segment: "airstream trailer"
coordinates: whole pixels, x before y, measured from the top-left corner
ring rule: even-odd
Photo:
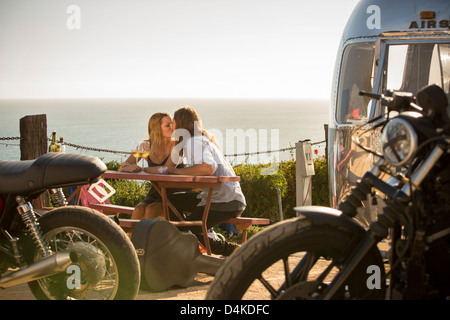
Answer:
[[[384,115],[384,108],[375,100],[359,95],[359,91],[382,93],[387,89],[405,91],[416,93],[424,86],[434,84],[441,86],[450,98],[450,0],[362,0],[356,6],[345,27],[337,56],[330,110],[328,159],[329,167],[330,195],[332,207],[336,207],[350,189],[372,164],[374,155],[363,150],[356,145],[354,138],[358,137],[361,144],[370,149],[379,150],[378,142],[379,132],[375,130],[367,131],[367,127],[361,127],[369,120]],[[372,221],[376,212],[376,203],[381,202],[368,199],[361,215],[364,223]]]

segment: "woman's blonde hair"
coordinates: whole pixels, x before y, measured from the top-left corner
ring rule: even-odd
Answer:
[[[166,112],[157,112],[151,116],[148,122],[148,135],[150,143],[152,149],[155,148],[161,148],[165,143],[161,128],[162,120],[163,118],[167,117],[171,118],[170,114]]]

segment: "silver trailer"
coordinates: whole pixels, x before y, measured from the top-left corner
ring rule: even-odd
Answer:
[[[441,86],[450,99],[450,0],[361,0],[355,8],[345,27],[337,56],[330,107],[328,160],[329,166],[330,195],[332,207],[336,207],[359,178],[370,168],[376,155],[367,152],[357,146],[355,140],[367,148],[379,151],[379,130],[366,130],[371,126],[376,125],[377,121],[368,126],[361,126],[369,120],[385,116],[385,108],[373,99],[360,96],[359,91],[382,93],[387,89],[417,93],[424,85],[435,84]],[[377,205],[383,197],[379,194],[375,199],[368,199],[364,204],[361,214],[363,224],[370,223],[376,213]]]

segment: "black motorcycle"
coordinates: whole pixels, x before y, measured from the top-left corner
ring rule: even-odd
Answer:
[[[207,294],[207,299],[241,299],[253,290],[266,290],[269,298],[276,299],[450,299],[450,158],[449,154],[450,132],[450,120],[447,113],[448,101],[443,89],[433,85],[422,89],[415,98],[411,93],[390,92],[380,95],[360,93],[382,101],[389,113],[382,118],[374,119],[382,129],[381,144],[383,154],[377,154],[377,161],[339,205],[338,210],[322,207],[300,207],[295,209],[300,217],[278,223],[254,236],[233,255],[226,262],[217,274]],[[384,202],[377,219],[364,229],[356,220],[357,210],[369,196],[373,196],[376,192]],[[277,264],[284,273],[276,277],[268,271]],[[381,256],[380,245],[390,246],[386,256]]]
[[[97,158],[85,155],[54,153],[48,153],[34,160],[20,161],[0,161],[0,288],[6,288],[26,282],[37,299],[134,299],[139,289],[140,271],[136,253],[129,238],[113,219],[89,208],[67,205],[61,188],[95,183],[106,170],[104,163]],[[46,211],[34,209],[31,203],[42,195],[48,195],[54,208]]]

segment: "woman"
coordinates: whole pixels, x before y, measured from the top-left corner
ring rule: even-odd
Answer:
[[[150,143],[150,155],[145,159],[148,163],[148,166],[155,169],[162,166],[173,167],[176,165],[172,161],[174,157],[171,157],[171,152],[174,146],[174,141],[171,140],[173,129],[171,115],[165,112],[159,112],[152,115],[148,123],[148,135]],[[139,220],[160,217],[164,217],[161,197],[154,187],[152,186],[147,196],[135,208],[131,218]],[[139,172],[143,169],[136,164],[139,160],[132,156],[131,156],[120,166],[120,171],[129,172]]]
[[[169,174],[196,175],[235,176],[234,170],[217,145],[214,139],[208,132],[203,129],[202,122],[196,111],[190,107],[184,107],[174,112],[174,122],[176,130],[180,130],[185,141],[180,142],[183,144],[182,153],[186,160],[188,167],[180,168],[176,168],[172,166],[168,166],[167,170]],[[241,215],[246,206],[246,201],[241,189],[239,182],[224,182],[213,194],[207,221],[207,229],[215,226],[230,218],[237,217]],[[211,239],[211,249],[213,253],[228,256],[239,246],[224,241]],[[186,220],[201,220],[207,196],[207,191],[202,190],[200,203],[187,218]],[[189,229],[196,234],[200,241],[203,242],[200,227],[190,227]],[[177,145],[177,150],[180,150]]]

